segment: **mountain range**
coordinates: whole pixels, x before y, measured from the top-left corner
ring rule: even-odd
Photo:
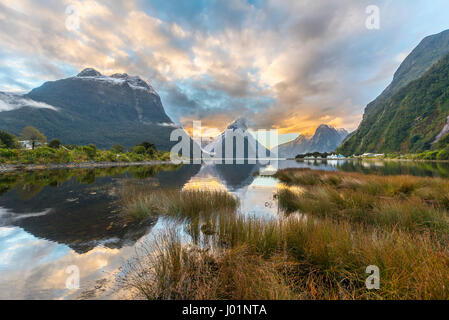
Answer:
[[[346,139],[338,151],[346,155],[361,154],[366,152],[387,153],[393,152],[410,153],[417,153],[432,149],[445,147],[445,141],[449,140],[447,136],[449,129],[449,29],[438,34],[427,37],[414,49],[402,63],[394,76],[392,83],[383,91],[381,95],[367,106],[361,123],[357,130]]]
[[[58,138],[65,144],[87,145],[92,142],[101,148],[108,148],[117,143],[129,148],[144,140],[154,143],[158,149],[167,150],[177,142],[170,142],[169,135],[177,125],[169,118],[164,109],[159,95],[148,83],[136,76],[118,73],[106,76],[91,68],[87,68],[74,77],[47,82],[25,94],[16,94],[0,92],[0,129],[19,135],[25,126],[37,127],[49,139]],[[337,152],[347,155],[360,154],[367,152],[384,153],[398,152],[405,153],[417,153],[429,150],[445,148],[449,143],[449,30],[427,37],[410,53],[397,70],[390,85],[372,102],[367,105],[362,121],[357,130],[349,135],[345,130],[337,129],[324,125],[319,126],[313,136],[299,136],[296,140],[280,145],[277,152],[280,157],[293,157],[299,154],[315,152],[333,152],[338,147]],[[203,146],[204,151],[215,153],[213,145],[226,140],[222,133],[217,139]],[[237,120],[227,129],[241,129],[244,133],[248,129],[243,120]],[[260,146],[257,141],[248,140],[253,138],[245,134],[245,144]]]
[[[282,144],[277,148],[278,156],[282,158],[293,158],[300,154],[303,154],[317,152],[334,152],[337,148],[347,136],[348,132],[344,129],[337,129],[328,125],[322,124],[316,130],[313,136],[300,135],[299,137],[292,141]]]
[[[125,73],[106,76],[91,68],[86,68],[76,76],[54,81],[50,81],[24,95],[11,94],[0,92],[0,129],[19,135],[25,126],[33,126],[39,129],[48,139],[57,138],[61,139],[64,144],[73,144],[84,145],[93,143],[102,148],[108,148],[117,143],[127,147],[133,146],[143,141],[148,141],[155,144],[158,149],[168,150],[173,143],[169,139],[170,133],[176,126],[165,112],[159,95],[148,83],[136,76],[131,76]]]

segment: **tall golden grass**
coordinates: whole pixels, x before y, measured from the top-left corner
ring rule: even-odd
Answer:
[[[191,190],[169,189],[158,189],[137,185],[126,185],[121,192],[121,201],[123,208],[123,214],[128,220],[140,221],[146,218],[162,215],[185,218],[197,218],[202,215],[208,215],[219,212],[235,212],[239,204],[238,199],[231,194],[224,191],[209,191]]]
[[[169,231],[147,246],[131,264],[126,283],[148,299],[413,299],[449,299],[449,254],[447,236],[447,180],[406,177],[380,177],[343,173],[312,172],[292,170],[278,172],[278,177],[290,186],[279,190],[279,204],[293,212],[299,210],[301,214],[291,213],[270,221],[244,217],[236,212],[237,204],[225,195],[201,191],[186,194],[185,200],[181,191],[161,191],[150,196],[144,191],[144,200],[134,191],[133,201],[143,201],[143,212],[162,212],[174,217],[185,216],[190,227],[209,240],[206,245],[197,243],[198,235],[192,237],[193,243],[186,244],[175,231]],[[366,286],[366,268],[371,265],[378,266],[380,271],[380,290],[369,290]],[[126,207],[132,213],[134,206],[132,200]]]
[[[144,249],[130,264],[130,270],[124,279],[127,286],[135,289],[146,299],[183,300],[236,299],[242,300],[267,299],[290,299],[294,297],[284,278],[278,271],[277,264],[254,254],[244,246],[238,247],[223,251],[212,252],[195,246],[183,244],[178,234],[171,230]]]
[[[150,299],[349,299],[449,299],[449,253],[446,247],[434,241],[427,235],[413,235],[401,231],[385,232],[354,226],[346,222],[336,223],[327,219],[315,221],[302,219],[292,216],[280,221],[264,222],[239,216],[226,216],[227,223],[221,225],[217,233],[212,235],[215,245],[209,249],[183,244],[178,236],[169,234],[151,246],[151,254],[141,255],[139,263],[133,263],[134,268],[130,273],[128,284]],[[365,287],[366,276],[365,269],[372,264],[380,268],[380,289],[372,291]]]
[[[278,195],[280,207],[289,212],[299,212],[322,218],[345,219],[351,222],[366,224],[381,228],[397,229],[414,232],[429,232],[441,238],[447,239],[449,232],[449,217],[448,213],[449,195],[449,181],[437,178],[426,178],[407,176],[383,176],[365,175],[357,173],[325,172],[305,170],[282,170],[277,175],[281,181],[295,187],[300,186],[305,190],[301,193],[296,192],[287,187],[279,190]]]

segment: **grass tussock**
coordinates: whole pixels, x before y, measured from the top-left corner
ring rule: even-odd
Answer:
[[[183,244],[178,235],[172,231],[160,238],[149,247],[146,247],[131,265],[131,270],[126,279],[126,284],[135,289],[147,299],[179,300],[232,299],[246,300],[251,299],[288,299],[293,297],[292,293],[274,262],[268,261],[254,254],[244,246],[212,254],[209,250]]]
[[[124,188],[121,194],[124,215],[129,219],[135,221],[141,221],[147,218],[162,215],[192,219],[201,216],[209,216],[214,213],[225,212],[235,212],[238,206],[238,202],[237,198],[229,193],[222,191],[181,190],[177,189],[154,189],[131,185]]]
[[[326,172],[290,169],[280,171],[277,175],[280,180],[291,186],[301,186],[305,191],[301,193],[293,191],[287,187],[279,190],[278,197],[281,208],[288,212],[299,212],[322,218],[346,219],[353,222],[385,228],[398,229],[414,232],[430,232],[446,239],[449,234],[449,217],[448,213],[449,185],[448,181],[436,178],[424,178],[408,176],[384,176],[364,175],[356,173]]]
[[[245,246],[253,253],[269,261],[277,260],[280,268],[279,272],[285,277],[284,282],[298,299],[447,299],[449,295],[449,253],[445,247],[434,241],[427,235],[414,235],[401,231],[385,232],[343,222],[337,223],[329,219],[313,220],[292,216],[280,221],[265,222],[239,217],[229,217],[228,223],[224,224],[217,236],[217,241],[229,248]],[[379,290],[373,291],[366,289],[365,282],[367,277],[366,266],[375,265],[380,269],[381,286]]]
[[[221,225],[220,230],[212,236],[215,242],[214,251],[186,245],[174,234],[165,237],[139,258],[140,263],[134,263],[128,283],[148,299],[385,299],[449,299],[449,253],[445,247],[436,243],[427,235],[414,236],[400,231],[386,233],[369,231],[361,227],[355,227],[346,222],[336,223],[327,219],[316,221],[300,219],[293,216],[281,221],[263,222],[237,216],[226,216],[227,223]],[[375,265],[380,269],[380,289],[372,291],[365,288],[366,266]]]
[[[275,220],[264,220],[246,217],[235,212],[237,202],[225,194],[193,191],[175,191],[156,193],[133,193],[133,198],[142,202],[142,212],[163,212],[168,215],[186,217],[189,232],[200,229],[207,241],[197,242],[198,237],[192,236],[193,241],[187,244],[172,230],[147,246],[131,264],[124,282],[145,297],[151,299],[312,299],[449,299],[449,264],[447,210],[443,194],[448,186],[445,180],[404,177],[381,177],[291,170],[278,172],[278,177],[289,185],[278,192],[280,205],[303,214],[284,215]],[[380,269],[380,288],[375,291],[366,288],[366,267],[375,265]]]

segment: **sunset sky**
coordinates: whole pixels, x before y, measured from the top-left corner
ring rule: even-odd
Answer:
[[[248,119],[252,128],[277,128],[283,133],[312,133],[319,124],[324,123],[354,131],[361,119],[364,107],[387,86],[400,63],[422,38],[449,28],[449,0],[367,0],[194,0],[182,1],[152,0],[148,1],[130,0],[122,1],[0,0],[0,91],[27,91],[47,81],[73,76],[86,67],[92,67],[105,74],[121,72],[140,76],[151,84],[160,95],[168,115],[177,123],[188,125],[193,120],[202,120],[203,126],[223,130],[230,121],[242,116]],[[365,27],[367,5],[377,5],[380,9],[380,30],[370,30]]]

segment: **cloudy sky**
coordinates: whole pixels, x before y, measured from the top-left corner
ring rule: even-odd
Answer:
[[[54,0],[0,0],[0,91],[27,91],[47,81],[73,76],[86,67],[92,67],[105,74],[124,72],[140,76],[149,82],[160,94],[167,113],[176,122],[188,126],[192,120],[202,120],[203,126],[221,130],[233,119],[243,116],[248,118],[252,128],[278,128],[281,133],[312,133],[321,122],[353,131],[359,123],[365,106],[387,86],[400,63],[422,38],[449,28],[449,0],[185,0],[68,1]],[[375,4],[380,10],[380,29],[368,29],[366,7]]]

